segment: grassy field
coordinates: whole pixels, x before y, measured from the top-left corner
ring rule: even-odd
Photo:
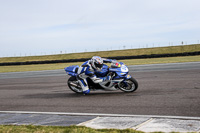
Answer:
[[[112,51],[92,52],[82,53],[66,54],[58,55],[40,56],[20,57],[18,57],[0,58],[0,63],[7,62],[17,62],[34,61],[55,60],[69,59],[86,58],[90,58],[95,55],[101,56],[101,57],[122,56],[140,55],[159,54],[172,53],[191,52],[200,51],[200,44],[195,44],[193,45],[186,45],[178,46],[164,47],[154,48],[138,49],[120,50]],[[68,66],[73,65],[80,65],[84,62],[76,62],[72,63],[66,63],[48,64],[28,65],[7,66],[0,66],[0,73],[9,72],[13,72],[32,71],[49,70],[62,69]],[[184,57],[179,57],[159,58],[139,59],[120,60],[118,60],[123,62],[127,65],[131,65],[152,64],[167,63],[188,62],[195,62],[200,61],[200,56],[186,56]]]
[[[67,127],[51,126],[42,126],[24,125],[19,126],[11,125],[0,125],[0,133],[144,133],[140,131],[136,131],[132,129],[119,130],[115,129],[94,129],[85,127],[71,126]]]
[[[142,55],[161,54],[177,53],[190,52],[200,51],[200,44],[194,44],[192,45],[183,45],[179,46],[163,47],[150,48],[136,49],[118,50],[108,51],[90,52],[81,53],[65,54],[54,55],[38,56],[17,57],[14,57],[0,58],[0,63],[9,62],[21,62],[32,61],[36,61],[55,60],[71,59],[84,58],[90,58],[93,56],[109,57],[120,56],[129,56]]]
[[[84,62],[76,62],[74,63],[66,63],[48,64],[32,65],[28,65],[10,66],[0,66],[0,73],[7,72],[14,72],[31,71],[49,70],[63,69],[68,66],[73,65],[80,65]],[[178,57],[160,58],[156,58],[144,59],[140,59],[122,60],[118,60],[123,62],[127,65],[134,65],[151,64],[168,63],[186,62],[199,62],[200,60],[200,56],[186,56],[182,57]]]

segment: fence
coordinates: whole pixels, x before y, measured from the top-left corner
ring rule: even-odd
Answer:
[[[1,54],[0,52],[0,58],[3,57],[18,57],[35,56],[53,55],[64,54],[76,53],[89,52],[105,51],[118,50],[133,49],[146,48],[163,47],[170,46],[187,45],[196,44],[200,44],[200,40],[191,40],[189,41],[174,41],[164,42],[146,43],[140,43],[130,44],[126,43],[114,46],[102,48],[84,49],[77,49],[65,50],[61,50],[52,52],[45,51],[34,53],[31,52],[27,53],[23,53],[21,52],[17,53]]]

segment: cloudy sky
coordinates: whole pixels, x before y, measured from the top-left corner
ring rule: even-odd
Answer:
[[[200,7],[199,9],[200,0],[0,0],[0,57],[48,54],[57,54],[61,52],[64,53],[106,50],[128,48],[136,48],[156,46],[179,45],[183,41],[188,44],[193,43],[198,43],[200,39]]]

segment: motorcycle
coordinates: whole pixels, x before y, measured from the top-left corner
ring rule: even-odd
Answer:
[[[96,90],[100,90],[111,91],[120,90],[126,92],[132,92],[136,91],[138,87],[138,83],[132,76],[128,74],[129,72],[128,67],[122,62],[112,62],[110,67],[104,63],[101,71],[96,71],[95,73],[98,78],[98,76],[101,77],[109,76],[111,77],[110,80],[105,81],[100,83],[94,83],[89,77],[89,75],[86,79],[88,84],[89,89],[94,91]],[[77,73],[79,68],[79,66],[77,65],[73,65],[65,68],[64,68],[67,74],[71,76],[68,80],[68,85],[71,90],[77,93],[82,93],[82,89],[76,77],[81,75]],[[87,67],[87,65],[82,65],[82,67]]]

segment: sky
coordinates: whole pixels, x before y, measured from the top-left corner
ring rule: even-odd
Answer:
[[[28,56],[67,53],[96,51],[113,50],[134,48],[153,47],[175,45],[179,45],[183,42],[186,44],[194,44],[199,43],[200,37],[200,7],[199,9],[200,0],[0,0],[0,57]]]

